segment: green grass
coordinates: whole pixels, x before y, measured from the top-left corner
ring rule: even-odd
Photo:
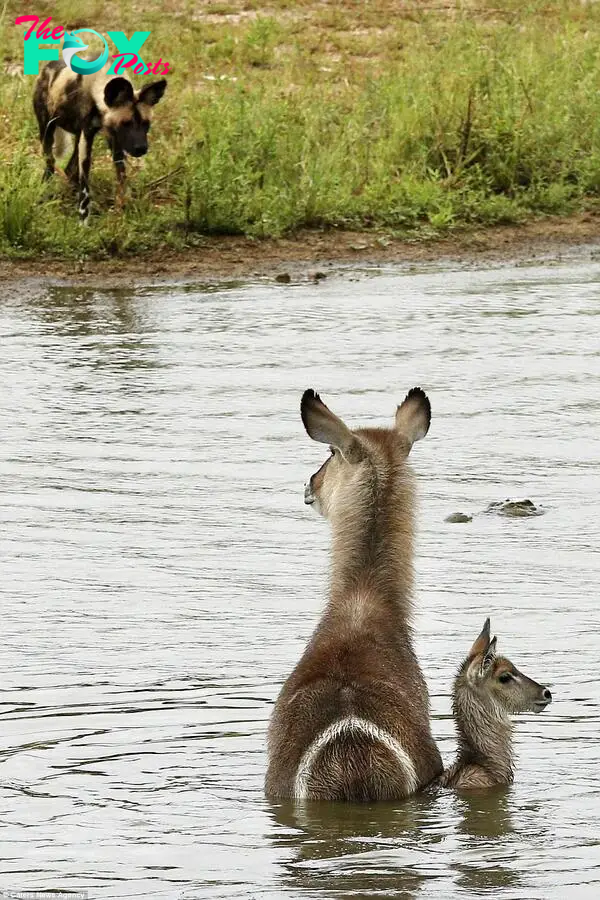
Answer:
[[[343,4],[280,3],[260,14],[252,2],[210,4],[208,21],[195,3],[177,0],[140,19],[129,3],[87,4],[85,22],[75,16],[76,4],[59,0],[48,7],[57,25],[153,30],[143,52],[147,62],[168,58],[174,69],[164,101],[156,108],[149,155],[130,179],[128,203],[122,214],[113,210],[114,179],[102,139],[97,139],[92,175],[93,219],[89,230],[78,227],[74,197],[60,179],[41,185],[42,163],[31,104],[32,78],[3,73],[0,85],[0,251],[5,254],[111,255],[196,244],[209,234],[243,234],[265,239],[306,227],[337,227],[429,236],[472,224],[518,223],[534,216],[569,213],[594,206],[600,191],[600,8],[575,2],[534,3],[524,8],[512,3],[446,13],[419,11],[416,5],[402,18],[395,3]],[[8,2],[0,19],[0,40],[7,65],[22,63],[22,46],[14,20],[22,5]]]

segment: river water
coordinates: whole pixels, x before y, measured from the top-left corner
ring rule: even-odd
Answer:
[[[0,288],[0,517],[2,652],[0,771],[0,895],[37,890],[81,892],[91,898],[261,898],[597,898],[600,894],[600,490],[600,264],[573,261],[529,267],[342,270],[321,283],[229,285],[218,289],[178,284],[106,292],[33,283],[17,292]],[[516,721],[517,776],[512,789],[485,795],[430,794],[399,804],[375,806],[272,805],[263,798],[266,724],[280,684],[295,664],[323,606],[329,541],[327,525],[303,504],[303,484],[328,452],[306,437],[299,416],[300,395],[311,386],[350,424],[387,424],[410,386],[426,387],[434,409],[430,434],[412,450],[420,496],[415,627],[419,654],[431,691],[433,728],[445,761],[451,761],[455,746],[449,699],[453,673],[489,614],[502,650],[526,673],[551,687],[555,700],[543,714]],[[490,501],[528,497],[546,509],[538,518],[509,519],[482,512]],[[468,524],[447,524],[444,517],[456,510],[474,514]]]

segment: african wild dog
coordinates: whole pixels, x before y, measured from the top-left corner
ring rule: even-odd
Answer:
[[[479,789],[510,784],[513,779],[512,731],[510,714],[528,711],[541,712],[552,700],[551,692],[522,673],[505,657],[496,656],[496,637],[490,639],[490,621],[488,617],[483,629],[460,668],[455,680],[453,694],[453,710],[459,743],[456,762],[441,776],[439,783],[444,786],[459,789]]]
[[[443,770],[441,758],[430,730],[428,692],[414,649],[410,624],[413,559],[414,487],[407,459],[413,443],[428,434],[431,413],[429,400],[421,388],[413,388],[398,408],[393,427],[349,429],[310,389],[303,394],[300,413],[307,433],[313,440],[330,445],[331,455],[310,480],[305,490],[305,503],[313,505],[331,523],[333,544],[329,602],[303,656],[281,690],[269,726],[269,764],[266,779],[266,795],[275,798],[359,801],[394,800],[408,796],[434,780]]]
[[[46,164],[44,179],[49,178],[55,171],[54,147],[63,148],[64,131],[75,136],[75,147],[65,170],[67,178],[79,187],[79,215],[82,222],[87,224],[90,201],[89,178],[93,140],[99,131],[103,130],[107,138],[116,170],[118,187],[117,194],[118,204],[122,205],[125,182],[125,153],[137,157],[144,155],[148,148],[147,135],[154,105],[159,102],[166,88],[167,80],[161,79],[135,91],[128,78],[121,76],[108,77],[109,63],[98,72],[90,75],[77,75],[61,60],[48,63],[35,81],[33,102]]]

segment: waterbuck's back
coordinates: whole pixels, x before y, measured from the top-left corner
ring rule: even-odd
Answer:
[[[428,783],[442,772],[442,762],[429,728],[429,707],[427,689],[415,656],[409,644],[399,639],[393,640],[372,622],[370,628],[366,620],[355,634],[339,632],[337,623],[324,621],[319,627],[301,660],[284,685],[275,707],[269,730],[270,762],[266,782],[267,794],[274,797],[294,797],[312,799],[371,801],[403,798]],[[390,621],[385,629],[394,632]]]

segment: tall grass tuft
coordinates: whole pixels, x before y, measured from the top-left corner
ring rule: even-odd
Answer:
[[[36,212],[38,205],[42,200],[43,191],[39,176],[31,167],[26,165],[22,155],[17,155],[8,165],[0,170],[0,232],[4,241],[10,248],[24,250],[37,245],[37,236],[35,232]]]

